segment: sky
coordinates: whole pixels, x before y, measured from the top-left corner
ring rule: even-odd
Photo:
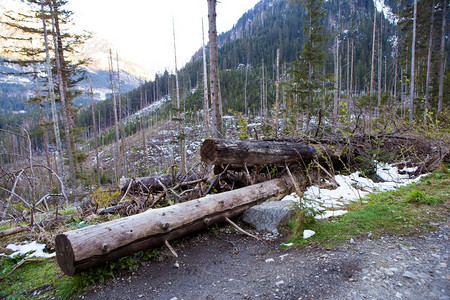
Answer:
[[[129,0],[125,1],[115,0],[69,0],[67,8],[74,12],[73,17],[75,24],[111,42],[120,57],[137,63],[148,72],[151,78],[157,71],[161,73],[165,69],[174,70],[173,21],[175,26],[177,61],[178,69],[180,69],[202,45],[202,17],[205,31],[205,45],[208,40],[207,0]],[[217,30],[219,34],[229,30],[245,12],[252,8],[260,0],[221,0],[216,6],[217,20]],[[0,0],[1,1],[19,1],[17,0]]]

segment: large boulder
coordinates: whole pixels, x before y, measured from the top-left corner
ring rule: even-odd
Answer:
[[[259,231],[265,231],[272,232],[276,230],[280,227],[287,224],[289,220],[292,216],[295,210],[294,202],[291,200],[283,200],[279,201],[274,201],[264,202],[259,205],[253,206],[246,210],[243,216],[243,221],[252,226]]]

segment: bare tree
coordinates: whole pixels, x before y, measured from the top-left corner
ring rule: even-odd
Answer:
[[[48,88],[51,105],[52,116],[53,126],[56,143],[56,150],[55,154],[56,156],[57,172],[61,172],[62,176],[65,182],[65,175],[62,158],[61,156],[62,152],[62,145],[61,141],[58,121],[58,117],[56,108],[53,78],[50,60],[50,54],[48,42],[48,36],[46,23],[45,18],[44,9],[44,5],[45,1],[41,0],[41,16],[43,24],[44,45],[46,54],[46,68],[47,72]]]
[[[97,182],[99,186],[101,183],[100,173],[99,160],[98,146],[97,131],[96,121],[95,117],[94,106],[94,97],[92,81],[91,76],[89,76],[90,87],[91,105],[91,109],[93,126],[95,154],[96,156],[96,164]]]
[[[378,78],[377,83],[378,87],[377,88],[377,112],[379,115],[379,111],[381,107],[382,84],[382,59],[383,61],[382,52],[382,16],[381,14],[380,20],[380,24],[378,32],[379,32],[378,39]]]
[[[111,48],[110,50],[109,60],[110,74],[110,81],[112,94],[113,106],[114,121],[115,131],[116,142],[115,145],[115,161],[116,169],[115,167],[116,180],[121,177],[122,164],[122,160],[120,148],[120,139],[118,123],[117,106],[115,92],[115,84],[114,73],[112,53]]]
[[[279,104],[279,85],[280,79],[279,68],[280,52],[280,48],[277,48],[276,68],[276,87],[275,112],[275,129],[276,135],[278,134],[278,130],[279,124],[278,124]]]
[[[340,81],[339,74],[339,39],[337,34],[335,38],[334,55],[334,90],[333,111],[333,122],[335,125],[337,121],[338,111],[338,105],[339,105],[338,101],[339,79]]]
[[[443,0],[442,3],[443,6],[441,10],[442,10],[442,20],[441,35],[441,39],[439,59],[439,92],[438,107],[437,111],[439,116],[442,112],[443,106],[443,98],[444,84],[445,70],[446,66],[445,61],[446,54],[445,53],[446,28],[447,10],[447,0]]]
[[[51,18],[53,39],[55,50],[55,55],[56,69],[59,86],[59,93],[61,102],[63,119],[62,120],[66,144],[67,155],[69,164],[69,178],[74,179],[76,175],[75,172],[75,165],[73,149],[73,142],[71,136],[71,131],[72,127],[69,120],[71,117],[67,106],[67,102],[64,84],[62,65],[59,46],[61,46],[58,42],[59,38],[57,35],[57,31],[55,26],[55,12],[52,5],[51,10]]]
[[[116,52],[117,73],[118,85],[118,116],[119,128],[121,140],[121,147],[122,167],[122,174],[126,174],[127,167],[126,166],[125,152],[124,141],[125,136],[122,121],[122,113],[121,92],[120,71],[119,63],[119,59],[117,51]]]
[[[369,95],[369,121],[371,124],[372,116],[372,99],[374,88],[373,89],[374,81],[374,68],[375,54],[376,34],[376,8],[374,8],[374,23],[373,30],[372,47],[371,66],[370,88]]]
[[[415,70],[415,49],[416,33],[417,11],[417,0],[414,0],[414,7],[412,35],[411,57],[411,63],[410,94],[410,103],[409,120],[412,125],[413,122],[414,99],[414,92]]]
[[[434,22],[435,3],[434,0],[433,0],[431,10],[430,29],[428,45],[427,65],[426,78],[426,84],[425,89],[426,87],[425,98],[424,107],[423,124],[425,128],[427,125],[427,115],[429,103],[429,94],[430,80],[431,66],[432,46],[433,42]]]
[[[207,136],[208,134],[209,136],[210,132],[209,126],[210,128],[209,104],[208,89],[207,74],[206,53],[204,39],[204,34],[203,17],[202,20],[202,45],[203,65],[203,75],[204,95],[204,103],[203,107],[204,111],[204,120]]]
[[[218,60],[217,30],[216,27],[216,0],[207,0],[208,6],[209,34],[210,56],[210,79],[211,91],[212,113],[213,126],[214,128],[213,133],[213,137],[219,137],[219,138],[223,136],[223,125],[221,110],[221,104],[219,95]]]
[[[178,138],[179,140],[180,156],[180,168],[182,173],[186,173],[186,153],[185,148],[184,125],[184,121],[183,123],[184,116],[181,115],[181,107],[180,100],[179,85],[177,65],[176,44],[175,34],[175,30],[174,21],[173,22],[173,29],[174,51],[175,74],[176,85],[176,89],[177,109],[177,114],[178,130],[179,134]]]

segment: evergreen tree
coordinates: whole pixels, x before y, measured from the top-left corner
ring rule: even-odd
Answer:
[[[308,124],[312,113],[316,112],[319,106],[319,99],[318,94],[327,78],[322,67],[325,62],[327,55],[324,50],[324,40],[325,38],[323,20],[325,13],[323,6],[323,0],[302,0],[301,4],[305,7],[306,11],[305,25],[302,30],[306,36],[306,40],[302,51],[297,59],[291,63],[291,68],[288,72],[292,78],[288,83],[289,87],[288,91],[293,94],[299,96],[301,108],[307,113]]]

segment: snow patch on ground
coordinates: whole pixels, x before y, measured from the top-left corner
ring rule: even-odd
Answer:
[[[359,200],[371,193],[389,191],[418,181],[426,175],[422,175],[415,178],[410,178],[412,173],[417,169],[413,168],[405,168],[400,170],[393,165],[376,162],[376,174],[383,182],[375,182],[368,178],[361,176],[361,172],[355,172],[349,175],[339,175],[335,176],[335,182],[339,185],[334,189],[327,189],[316,186],[309,186],[301,198],[295,193],[286,196],[281,200],[289,200],[297,202],[303,201],[305,206],[312,209],[317,212],[316,219],[326,219],[332,217],[340,216],[346,213],[345,207],[352,202]]]
[[[38,243],[35,241],[31,242],[25,242],[21,244],[10,244],[5,248],[14,251],[16,251],[9,255],[1,254],[0,255],[3,256],[14,257],[18,255],[26,255],[27,258],[32,257],[39,257],[46,258],[55,257],[56,253],[54,252],[50,254],[44,252],[45,246],[47,245]]]

